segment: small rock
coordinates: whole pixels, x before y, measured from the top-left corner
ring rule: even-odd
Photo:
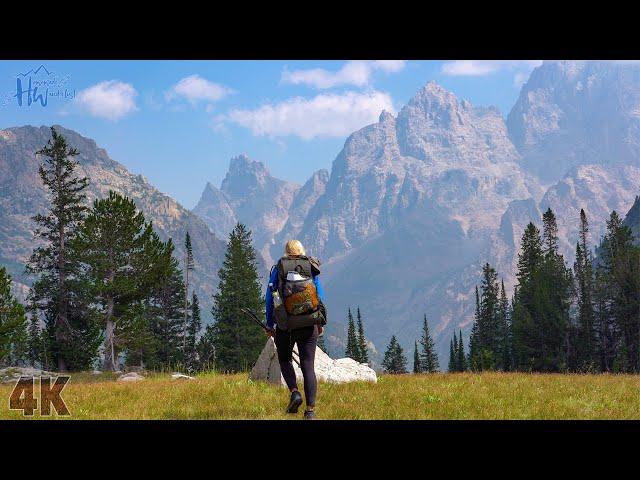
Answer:
[[[125,374],[118,377],[117,381],[130,382],[135,382],[145,380],[145,377],[144,377],[136,372],[132,372]]]
[[[93,370],[92,373],[94,375],[98,375],[103,373],[99,370]]]
[[[58,376],[58,374],[51,372],[30,367],[7,367],[0,370],[0,383],[12,383],[18,380],[21,376],[30,377],[39,377],[43,376],[47,377],[53,377]]]
[[[194,377],[179,373],[180,372],[176,372],[171,375],[172,379],[176,380],[176,379],[195,380],[195,377]]]

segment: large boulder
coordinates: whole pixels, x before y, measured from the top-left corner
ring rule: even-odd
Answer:
[[[377,376],[374,370],[365,364],[360,363],[350,358],[344,358],[336,360],[332,359],[318,347],[315,356],[315,370],[317,379],[322,382],[337,383],[344,383],[356,381],[362,381],[377,382]],[[250,373],[250,380],[263,380],[273,384],[286,385],[282,376],[277,356],[277,349],[273,338],[269,338]],[[293,347],[293,365],[298,381],[303,382],[303,376],[299,364],[299,358],[297,346]]]

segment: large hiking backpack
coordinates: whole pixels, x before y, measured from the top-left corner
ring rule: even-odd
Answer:
[[[297,257],[283,257],[277,262],[278,278],[278,289],[284,308],[280,309],[279,315],[275,315],[280,329],[295,329],[316,324],[322,324],[324,319],[321,309],[321,304],[313,278],[320,273],[319,262],[315,259],[304,256]]]

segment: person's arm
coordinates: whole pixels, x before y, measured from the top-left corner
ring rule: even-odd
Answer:
[[[313,278],[318,298],[320,301],[320,306],[321,312],[324,318],[324,325],[327,321],[327,316],[324,298],[324,292],[320,281],[318,276],[314,276]]]
[[[314,276],[313,279],[318,297],[321,302],[324,303],[324,292],[318,276]]]
[[[268,328],[273,329],[274,327],[274,320],[273,311],[274,309],[272,291],[267,284],[267,290],[265,295],[266,317],[266,324]],[[278,281],[277,268],[272,268],[269,279],[269,283],[273,283],[274,287],[278,289]]]

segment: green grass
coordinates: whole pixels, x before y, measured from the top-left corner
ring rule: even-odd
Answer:
[[[319,419],[640,419],[640,376],[624,375],[584,375],[485,373],[480,374],[465,373],[459,374],[404,375],[400,376],[382,375],[377,383],[319,384],[316,412]],[[113,375],[73,374],[62,395],[74,419],[299,419],[302,415],[286,415],[284,410],[288,397],[287,390],[261,382],[250,382],[245,374],[232,375],[204,374],[191,381],[173,380],[166,374],[152,375],[144,381],[135,383],[116,382]],[[8,399],[13,385],[0,385],[0,419],[23,419],[22,413],[8,410]]]

